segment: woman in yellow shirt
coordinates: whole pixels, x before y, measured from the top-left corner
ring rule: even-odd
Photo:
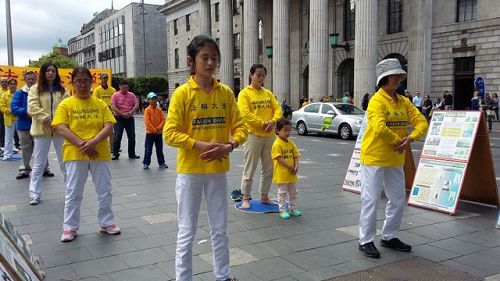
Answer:
[[[274,96],[271,91],[263,87],[264,82],[267,72],[266,68],[261,64],[254,64],[250,70],[250,84],[241,91],[238,97],[238,106],[245,121],[249,132],[248,139],[244,146],[244,166],[241,184],[241,191],[243,195],[242,208],[246,209],[250,208],[250,201],[253,178],[257,164],[261,162],[262,169],[259,189],[261,202],[265,204],[277,204],[268,197],[271,186],[273,174],[273,162],[271,156],[271,152],[272,146],[276,137],[274,130],[275,122],[282,117],[282,110],[277,100]]]
[[[111,191],[111,176],[109,168],[109,163],[111,159],[108,137],[112,132],[112,126],[116,122],[107,104],[103,101],[92,96],[90,89],[92,81],[92,75],[86,67],[76,67],[72,73],[72,82],[74,89],[74,95],[62,101],[56,111],[52,124],[65,139],[62,150],[63,156],[67,171],[67,181],[64,214],[63,232],[61,242],[69,242],[75,239],[79,228],[80,214],[80,208],[85,184],[89,170],[95,185],[98,201],[98,207],[97,214],[100,231],[111,235],[120,234],[120,230],[115,224],[114,217],[111,207],[112,198]]]
[[[402,242],[396,237],[400,227],[406,197],[405,188],[405,181],[403,167],[405,160],[405,150],[409,148],[409,143],[417,139],[426,132],[428,125],[425,118],[409,99],[397,94],[396,90],[400,83],[407,75],[397,59],[386,59],[376,65],[377,84],[380,88],[371,99],[368,105],[367,114],[368,125],[361,144],[361,208],[359,224],[359,250],[366,256],[373,258],[379,258],[380,254],[373,241],[376,233],[376,216],[383,186],[386,195],[389,200],[386,206],[386,217],[382,231],[381,246],[390,248],[395,250],[407,252],[411,251],[411,246]],[[407,136],[407,126],[409,122],[415,129]]]
[[[8,87],[9,91],[5,92],[0,99],[0,108],[2,113],[4,117],[5,133],[5,147],[3,159],[4,161],[12,159],[12,155],[14,150],[14,135],[16,131],[16,117],[12,114],[11,109],[11,104],[12,98],[17,88],[17,81],[12,78],[8,80]]]
[[[197,227],[197,221],[202,197],[204,193],[209,221],[212,245],[215,280],[234,280],[229,277],[229,241],[226,228],[227,224],[227,172],[229,168],[228,156],[231,151],[246,140],[246,131],[232,91],[225,85],[220,83],[215,79],[214,75],[219,63],[220,51],[217,44],[213,38],[203,35],[199,35],[192,39],[188,47],[188,63],[191,67],[191,75],[188,82],[180,86],[173,93],[163,133],[166,143],[178,148],[177,163],[176,196],[178,207],[177,211],[178,229],[176,255],[175,260],[176,280],[192,281],[192,246]]]

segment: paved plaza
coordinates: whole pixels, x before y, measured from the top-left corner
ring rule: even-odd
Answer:
[[[297,136],[291,136],[301,151],[298,205],[305,214],[301,217],[283,221],[277,214],[253,214],[237,211],[229,199],[229,233],[231,252],[232,275],[243,281],[286,280],[323,280],[408,259],[416,256],[470,274],[472,280],[500,280],[500,229],[495,229],[497,209],[465,203],[460,203],[458,215],[452,216],[407,206],[399,238],[413,245],[412,253],[402,253],[381,248],[382,257],[378,259],[365,258],[358,250],[357,232],[360,204],[359,195],[342,191],[341,187],[354,145],[354,141],[343,141],[337,138],[321,136]],[[125,152],[119,160],[110,162],[113,179],[113,209],[123,233],[118,236],[109,236],[98,233],[96,213],[96,195],[89,176],[82,206],[82,219],[78,237],[73,243],[60,243],[65,191],[54,151],[49,156],[55,178],[44,178],[41,204],[33,207],[28,204],[28,180],[15,180],[20,161],[0,162],[0,212],[10,219],[42,261],[42,267],[49,281],[76,280],[174,280],[174,259],[177,228],[175,188],[176,149],[166,146],[164,150],[169,170],[158,169],[155,155],[150,170],[142,171],[142,160],[129,160]],[[211,251],[207,215],[202,206],[194,249],[194,280],[215,280],[211,271]],[[239,148],[231,154],[231,170],[228,175],[230,191],[239,187],[242,172],[243,150]],[[500,177],[500,123],[495,123],[491,140],[498,185]],[[143,157],[144,129],[142,117],[136,117],[137,153]],[[385,204],[379,204],[378,227],[382,225]],[[417,142],[413,146],[416,162],[423,142]],[[254,182],[253,195],[257,197],[258,179]],[[126,147],[126,136],[121,147]]]

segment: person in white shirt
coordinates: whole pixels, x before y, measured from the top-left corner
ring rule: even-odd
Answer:
[[[415,92],[415,98],[414,96],[412,102],[415,107],[421,112],[422,112],[422,98],[420,96],[420,92],[418,91]]]

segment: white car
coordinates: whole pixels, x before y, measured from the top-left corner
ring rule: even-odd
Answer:
[[[292,118],[291,120],[292,126],[295,126],[299,135],[306,135],[311,132],[316,133],[326,133],[339,135],[343,140],[351,139],[358,135],[364,116],[365,112],[358,107],[347,103],[318,102],[309,104],[302,108],[292,113]]]

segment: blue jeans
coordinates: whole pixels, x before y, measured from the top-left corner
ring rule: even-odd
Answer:
[[[162,135],[160,134],[146,134],[145,143],[145,148],[143,164],[150,165],[151,163],[151,158],[153,146],[154,144],[156,148],[156,153],[159,166],[160,165],[164,164],[165,162],[163,151]]]
[[[128,118],[124,118],[119,116],[115,116],[117,122],[114,126],[114,131],[115,135],[113,147],[113,155],[119,155],[123,133],[124,129],[126,131],[128,140],[128,153],[129,157],[135,155],[135,125],[133,117]]]

